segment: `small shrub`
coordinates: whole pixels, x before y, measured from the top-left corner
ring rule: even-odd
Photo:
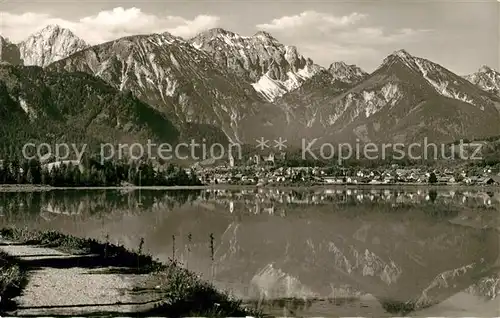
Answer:
[[[0,314],[1,314],[12,307],[11,299],[19,294],[25,282],[26,278],[26,274],[24,270],[17,264],[17,260],[3,252],[0,252]]]

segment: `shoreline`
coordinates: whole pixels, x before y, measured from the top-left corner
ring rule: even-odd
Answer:
[[[107,186],[85,187],[57,187],[37,185],[30,185],[0,184],[0,193],[5,192],[43,192],[67,190],[127,190],[131,191],[140,190],[158,191],[181,190],[237,190],[241,189],[245,190],[250,189],[305,189],[365,189],[423,189],[441,189],[478,190],[500,190],[500,185],[478,185],[446,184],[399,183],[383,184],[357,183],[359,184],[327,184],[305,185],[283,185],[275,184],[262,186],[252,185],[233,185],[227,184],[192,186]]]
[[[86,238],[80,238],[54,231],[34,231],[23,228],[6,227],[0,229],[0,252],[8,258],[10,265],[21,267],[22,277],[15,281],[26,281],[22,285],[14,283],[8,286],[16,292],[2,292],[2,302],[10,305],[0,307],[0,312],[10,315],[18,310],[23,311],[45,302],[54,305],[38,307],[42,311],[47,307],[46,311],[37,314],[57,316],[62,311],[66,312],[70,306],[73,311],[72,315],[78,316],[91,307],[96,311],[85,314],[99,314],[98,309],[102,300],[100,294],[104,288],[113,289],[111,285],[120,284],[120,277],[126,277],[129,282],[129,296],[142,293],[142,304],[148,307],[140,310],[137,303],[125,303],[121,301],[122,296],[107,292],[108,302],[107,306],[116,309],[107,313],[114,316],[130,315],[144,317],[222,316],[245,317],[249,316],[260,317],[261,313],[245,308],[241,300],[235,299],[227,293],[219,291],[210,283],[203,280],[196,274],[184,268],[180,263],[173,261],[163,263],[142,252],[142,242],[136,251],[128,250],[121,246]],[[82,307],[80,297],[82,290],[88,301],[98,302]],[[73,296],[60,298],[60,293]],[[118,298],[113,304],[109,302],[114,297]],[[132,308],[130,312],[122,312],[126,308]],[[38,294],[44,299],[38,301]],[[93,280],[93,284],[88,284],[88,280]],[[88,272],[91,268],[95,273]],[[96,284],[102,287],[95,288]]]

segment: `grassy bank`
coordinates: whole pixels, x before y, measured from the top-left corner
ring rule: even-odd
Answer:
[[[5,311],[9,310],[14,307],[11,301],[12,298],[19,295],[22,288],[26,280],[26,274],[25,272],[18,263],[17,259],[1,251],[0,252],[0,315],[4,315]]]
[[[74,254],[90,254],[94,256],[88,260],[95,263],[100,267],[111,267],[122,272],[132,272],[150,275],[151,290],[163,300],[147,312],[137,313],[137,316],[153,316],[183,317],[190,316],[219,317],[229,317],[260,316],[259,313],[248,310],[242,306],[242,302],[232,297],[227,293],[219,291],[211,284],[202,280],[194,273],[184,268],[173,260],[164,264],[143,253],[142,250],[143,240],[136,251],[130,251],[121,246],[89,239],[84,239],[51,231],[34,231],[16,228],[5,228],[0,230],[0,236],[6,239],[27,244],[48,247]],[[11,264],[10,274],[6,276],[6,283],[10,286],[16,286],[19,279],[15,261],[6,256],[6,265]]]

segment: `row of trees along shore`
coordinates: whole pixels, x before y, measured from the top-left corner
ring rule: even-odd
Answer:
[[[0,160],[0,184],[8,184],[47,185],[57,187],[78,187],[101,186],[120,186],[124,184],[129,184],[139,186],[180,186],[201,185],[201,182],[193,171],[187,172],[184,168],[171,164],[164,168],[155,168],[152,162],[140,162],[134,163],[105,161],[107,162],[102,163],[94,159],[89,159],[84,161],[78,165],[69,164],[53,165],[50,169],[48,165],[42,165],[37,159],[27,160],[22,160],[16,158]]]

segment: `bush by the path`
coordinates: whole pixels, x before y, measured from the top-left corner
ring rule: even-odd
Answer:
[[[17,260],[11,256],[1,251],[0,252],[0,314],[1,316],[4,312],[12,307],[11,299],[19,294],[25,279],[25,273],[18,264]]]

